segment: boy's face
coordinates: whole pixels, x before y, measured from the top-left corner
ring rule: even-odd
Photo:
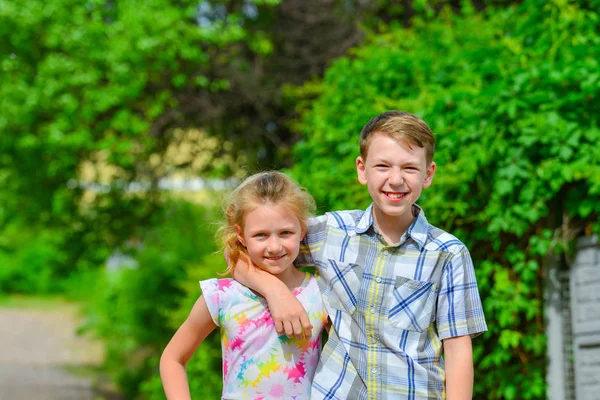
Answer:
[[[359,183],[367,185],[370,194],[374,202],[375,211],[379,216],[395,218],[404,221],[412,220],[412,206],[419,198],[423,189],[430,186],[434,175],[436,166],[434,161],[427,165],[425,149],[415,146],[409,147],[406,143],[398,141],[382,133],[375,133],[371,140],[366,160],[359,156],[356,161]]]

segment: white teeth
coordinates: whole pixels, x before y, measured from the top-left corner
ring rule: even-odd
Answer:
[[[387,196],[393,199],[398,199],[404,196],[406,194],[404,193],[386,193]]]

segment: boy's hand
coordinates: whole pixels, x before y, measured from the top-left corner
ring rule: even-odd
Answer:
[[[283,282],[276,277],[261,269],[256,268],[248,256],[244,254],[241,254],[232,273],[233,278],[242,284],[256,291],[260,294],[264,296],[267,301],[276,330],[278,334],[285,334],[289,337],[295,337],[300,338],[307,337],[311,337],[312,326],[309,321],[307,313],[302,305]],[[227,255],[225,255],[227,261],[229,262]]]
[[[284,284],[284,290],[280,291],[273,291],[270,295],[266,297],[271,314],[274,321],[277,333],[281,335],[285,333],[287,337],[307,338],[311,337],[312,331],[312,327],[305,309],[295,296],[294,296]]]

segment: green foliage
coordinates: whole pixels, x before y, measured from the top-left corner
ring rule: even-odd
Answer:
[[[437,137],[435,161],[439,164],[432,188],[425,191],[420,201],[430,222],[455,234],[468,245],[472,253],[490,332],[475,341],[476,397],[483,399],[542,399],[545,395],[545,337],[542,309],[542,286],[544,257],[550,252],[568,252],[575,236],[598,229],[600,210],[600,129],[597,122],[600,114],[600,37],[597,32],[598,13],[575,3],[530,0],[517,7],[500,10],[490,9],[483,15],[443,16],[434,21],[416,20],[412,29],[389,28],[385,34],[370,37],[366,45],[353,49],[349,56],[339,59],[328,69],[322,82],[305,87],[305,96],[319,95],[309,106],[300,101],[304,117],[299,126],[304,138],[295,148],[294,175],[310,190],[323,210],[366,207],[370,200],[365,189],[356,184],[354,161],[358,153],[359,131],[369,118],[390,108],[415,112],[430,124]]]
[[[107,345],[108,359],[105,365],[128,398],[136,398],[141,382],[158,373],[156,368],[157,358],[178,325],[182,323],[200,293],[197,280],[215,276],[216,272],[224,269],[223,259],[214,255],[216,248],[214,237],[214,212],[183,202],[170,202],[162,213],[156,216],[156,226],[139,234],[139,244],[130,249],[134,262],[115,270],[107,270],[96,274],[94,285],[87,288],[91,301],[86,329],[92,329]],[[220,362],[220,356],[214,350],[220,348],[218,339],[211,338],[203,348],[203,353],[195,358],[204,365],[197,366],[208,379],[209,371],[221,381],[220,368],[214,368],[216,361]],[[195,280],[195,288],[187,287],[191,280]],[[190,275],[190,271],[197,271],[198,275]],[[204,364],[208,359],[212,360],[212,364]],[[176,316],[171,312],[180,309]],[[177,319],[177,324],[173,323],[173,318]]]
[[[0,0],[0,183],[0,292],[44,293],[65,290],[77,297],[93,296],[87,328],[96,331],[109,345],[108,368],[129,397],[163,398],[157,371],[158,355],[199,294],[197,282],[225,269],[220,255],[213,255],[212,226],[206,223],[205,212],[185,204],[169,202],[156,190],[158,179],[184,165],[164,165],[168,145],[178,141],[177,128],[201,127],[218,139],[212,153],[217,158],[228,152],[247,152],[250,168],[290,165],[289,146],[296,137],[287,127],[297,105],[304,118],[294,126],[305,138],[296,146],[294,174],[314,193],[321,210],[367,206],[370,198],[354,179],[359,128],[372,116],[389,108],[408,109],[426,118],[438,136],[438,174],[421,202],[431,221],[463,238],[473,252],[490,331],[474,348],[478,367],[476,391],[480,398],[541,398],[543,393],[544,345],[540,288],[544,256],[551,251],[569,251],[573,235],[597,222],[600,204],[598,101],[599,80],[598,1],[526,1],[521,7],[476,14],[473,9],[519,3],[507,0],[386,2],[332,2],[332,7],[310,7],[310,0],[285,0],[285,7],[277,0],[233,1],[164,1],[56,0],[51,2]],[[221,382],[218,334],[212,334],[187,366],[193,393],[199,397],[218,398]],[[324,78],[299,88],[288,87],[320,74],[329,61],[362,38],[352,21],[360,21],[378,32],[369,36],[367,43],[333,64]],[[139,266],[112,271],[97,270],[116,249],[132,255]],[[88,191],[83,184],[83,166],[92,162],[90,182],[103,183]],[[228,165],[207,162],[216,174],[230,174]],[[149,191],[129,190],[131,181],[149,185]],[[242,5],[259,11],[244,14]],[[363,15],[370,6],[375,15]]]
[[[0,292],[17,292],[31,294],[38,294],[55,292],[61,288],[55,276],[55,268],[66,260],[66,254],[59,249],[63,239],[60,234],[47,230],[37,232],[18,223],[14,223],[7,226],[1,239],[0,250]]]
[[[130,238],[138,227],[147,226],[161,202],[156,183],[165,173],[164,166],[151,161],[163,156],[171,142],[175,141],[175,128],[191,126],[190,121],[182,117],[191,102],[188,94],[203,91],[214,93],[229,87],[226,77],[214,77],[212,68],[230,59],[219,52],[253,39],[241,22],[242,12],[233,12],[198,23],[198,6],[208,2],[154,0],[142,2],[132,1],[86,0],[28,1],[0,0],[0,206],[0,236],[12,234],[8,226],[24,226],[32,232],[57,232],[58,238],[50,238],[55,254],[48,254],[46,243],[30,244],[51,261],[43,266],[52,277],[64,278],[73,271],[93,268],[104,261],[108,252]],[[8,255],[32,250],[10,243],[2,250]],[[128,184],[133,181],[149,186],[148,192],[132,191]],[[6,291],[24,290],[20,283],[8,288],[3,282]],[[86,178],[82,172],[86,163],[92,163]],[[257,6],[268,10],[272,5],[259,1]],[[96,183],[94,190],[86,190],[85,184]]]
[[[220,398],[222,391],[222,365],[220,335],[218,329],[208,336],[187,364],[186,369],[192,398]],[[187,317],[193,305],[200,295],[199,281],[212,278],[219,278],[218,274],[223,272],[227,268],[221,253],[213,253],[205,256],[198,263],[193,265],[188,269],[186,278],[181,281],[181,287],[184,291],[185,295],[179,306],[169,317],[167,328],[173,333],[183,322]],[[159,375],[154,373],[141,387],[141,393],[151,400],[165,398]],[[151,360],[155,371],[158,369],[158,357]]]

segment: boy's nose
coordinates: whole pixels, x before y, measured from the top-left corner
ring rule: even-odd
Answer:
[[[389,178],[389,183],[393,185],[399,185],[403,184],[403,178],[402,171],[399,169],[395,169],[395,168],[391,170]]]

